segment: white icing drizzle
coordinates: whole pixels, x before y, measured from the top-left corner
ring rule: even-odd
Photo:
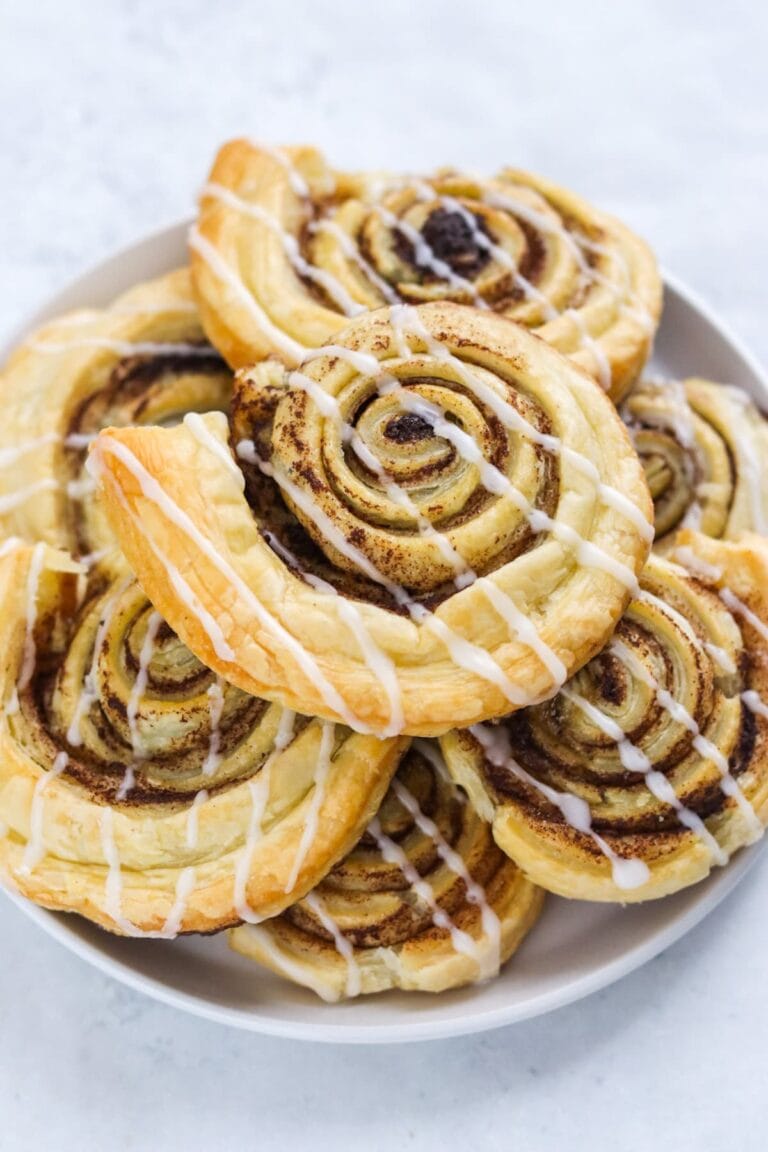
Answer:
[[[678,546],[674,552],[674,558],[692,574],[706,581],[716,583],[723,579],[723,570],[701,559],[687,546]],[[735,595],[731,588],[725,586],[714,589],[724,604],[731,612],[742,616],[766,643],[768,643],[768,627],[755,614],[744,601]]]
[[[142,341],[129,341],[97,336],[89,337],[85,336],[65,341],[43,341],[33,338],[26,341],[26,346],[37,352],[48,354],[58,354],[80,349],[101,349],[109,351],[120,357],[144,356],[161,357],[169,357],[180,356],[192,358],[203,358],[212,356],[212,348],[206,344],[201,344]]]
[[[225,700],[223,687],[224,681],[217,675],[215,681],[209,687],[207,691],[209,702],[210,730],[208,751],[202,767],[203,776],[210,777],[215,773],[221,761],[220,750],[221,735],[220,725],[224,709]]]
[[[525,644],[537,655],[557,686],[563,685],[567,677],[567,668],[551,647],[542,640],[532,620],[516,606],[512,598],[501,591],[498,586],[486,577],[480,577],[476,583],[499,614],[505,621],[511,633],[521,642]]]
[[[250,876],[254,852],[263,834],[263,821],[269,799],[272,767],[275,761],[294,738],[295,722],[295,713],[285,708],[281,715],[273,747],[255,777],[248,782],[251,799],[251,813],[244,846],[236,865],[234,880],[234,906],[240,920],[252,924],[258,924],[262,918],[249,907],[247,896],[247,887]]]
[[[337,279],[326,271],[306,260],[301,253],[298,241],[292,234],[284,230],[279,221],[259,205],[246,201],[221,184],[209,181],[202,189],[202,195],[219,201],[236,211],[257,220],[268,228],[271,233],[277,237],[289,262],[298,276],[309,279],[323,290],[345,315],[351,317],[366,311],[366,307],[354,301]]]
[[[275,970],[293,981],[310,989],[327,1003],[337,1002],[340,997],[338,992],[315,974],[311,965],[304,965],[291,959],[283,949],[274,940],[269,929],[258,925],[251,921],[248,934],[256,942]]]
[[[71,433],[65,436],[52,432],[17,443],[12,447],[0,448],[0,470],[5,470],[13,467],[26,456],[48,446],[60,444],[67,448],[78,449],[87,448],[95,438],[96,434]],[[52,479],[43,479],[25,489],[20,489],[15,493],[0,497],[0,513],[7,511],[37,492],[58,487],[58,483]]]
[[[109,555],[113,549],[109,547],[105,547],[86,554],[78,558],[78,562],[87,570],[91,569]]]
[[[179,934],[190,898],[195,889],[196,869],[191,866],[182,869],[177,878],[174,901],[162,927],[157,930],[143,930],[123,914],[123,878],[120,857],[114,830],[114,811],[106,806],[99,812],[99,821],[102,851],[107,868],[105,884],[105,911],[120,931],[129,937],[149,939],[173,939]]]
[[[97,433],[70,433],[63,438],[63,442],[65,446],[74,449],[86,449],[96,439]]]
[[[98,696],[97,674],[99,661],[108,629],[121,597],[132,582],[132,577],[125,577],[117,585],[103,604],[100,619],[95,636],[90,666],[77,701],[67,734],[67,742],[74,747],[82,746],[83,740],[80,729],[82,720]]]
[[[195,889],[196,875],[196,870],[192,865],[183,869],[179,874],[177,882],[174,903],[158,936],[163,939],[173,939],[179,935],[190,898]]]
[[[562,691],[563,696],[578,706],[597,728],[616,743],[622,765],[628,772],[643,774],[645,785],[655,798],[672,808],[680,822],[699,837],[708,849],[714,862],[723,866],[729,859],[697,813],[683,804],[677,796],[673,786],[663,773],[653,768],[652,763],[645,753],[627,737],[619,726],[582,696],[564,687]],[[644,670],[629,649],[619,642],[614,642],[610,649],[653,689],[660,704],[664,694],[653,679],[644,675]],[[671,712],[666,704],[662,704],[666,711]]]
[[[306,347],[293,339],[274,324],[256,301],[232,266],[225,261],[216,248],[193,226],[190,231],[188,240],[189,246],[207,265],[216,278],[226,285],[239,305],[247,311],[256,325],[277,348],[291,361],[300,361],[305,353]]]
[[[20,537],[9,536],[0,543],[0,559],[10,554],[23,546],[24,542]]]
[[[99,814],[99,820],[102,850],[107,868],[105,884],[105,911],[119,929],[128,936],[146,935],[123,915],[123,883],[120,858],[114,831],[114,814],[112,808],[104,807]]]
[[[498,917],[488,901],[487,895],[482,886],[474,880],[460,854],[445,840],[435,822],[424,814],[414,796],[396,777],[392,784],[393,791],[420,831],[435,843],[438,854],[447,867],[464,882],[466,893],[466,900],[480,911],[482,932],[487,944],[485,954],[479,958],[478,980],[485,980],[497,975],[501,964],[501,925]]]
[[[402,731],[404,720],[402,693],[394,662],[374,641],[364,622],[361,611],[355,602],[342,597],[331,584],[312,573],[304,570],[299,563],[298,559],[272,532],[264,532],[265,539],[271,548],[290,566],[301,573],[303,579],[312,587],[323,593],[333,597],[340,618],[347,626],[357,642],[366,665],[383,687],[389,703],[390,723],[382,732],[383,737],[395,736]]]
[[[152,305],[147,303],[140,305],[133,305],[117,303],[111,303],[106,311],[110,316],[124,316],[128,317],[161,315],[172,317],[180,313],[187,315],[197,315],[198,310],[194,302],[190,300],[175,299],[171,305],[167,304]],[[84,327],[101,318],[105,313],[95,310],[85,310],[55,318],[55,327]]]
[[[68,498],[72,501],[81,501],[86,499],[94,494],[96,490],[96,483],[90,476],[86,475],[80,479],[67,482],[66,493]],[[50,482],[52,487],[57,487],[56,482]]]
[[[332,218],[321,218],[310,223],[308,227],[310,232],[315,233],[326,232],[335,239],[345,256],[357,265],[360,270],[369,281],[381,294],[387,303],[393,304],[398,303],[400,299],[399,295],[386,280],[379,276],[374,267],[365,259],[358,246],[350,236]]]
[[[331,762],[336,736],[336,726],[333,722],[323,721],[320,744],[313,782],[313,787],[304,827],[294,861],[284,890],[288,895],[295,887],[309,849],[316,837],[319,824],[319,816],[326,794],[327,781],[331,767]]]
[[[332,936],[335,948],[348,967],[345,988],[346,997],[352,998],[360,995],[362,986],[360,967],[356,960],[353,946],[330,915],[316,892],[310,892],[304,899],[304,903],[309,907],[325,930]]]
[[[145,758],[146,752],[144,742],[137,721],[139,710],[147,688],[149,669],[154,654],[157,635],[163,620],[158,612],[152,610],[147,621],[146,630],[139,657],[139,667],[127,701],[127,718],[134,757],[138,760]]]
[[[43,825],[45,793],[54,780],[65,771],[69,761],[69,755],[64,751],[59,751],[56,756],[50,770],[42,773],[35,784],[31,806],[29,834],[23,855],[22,862],[18,870],[23,876],[29,876],[43,858],[46,850],[45,846]]]
[[[733,675],[738,671],[737,666],[728,652],[722,647],[710,642],[704,642],[704,647],[708,654],[719,669],[728,675]]]
[[[200,789],[196,794],[188,812],[186,828],[186,846],[191,851],[195,850],[198,846],[199,840],[199,808],[206,803],[209,798],[209,792],[205,789]]]
[[[638,391],[638,397],[642,398],[643,393],[654,392],[662,395],[665,402],[664,406],[643,413],[636,418],[631,409],[632,394],[622,409],[622,416],[629,427],[630,435],[634,433],[636,423],[671,432],[675,440],[685,449],[692,452],[697,452],[695,428],[696,414],[690,405],[683,381],[666,378],[644,377]]]
[[[645,862],[637,858],[625,858],[618,855],[611,846],[592,826],[592,813],[586,801],[572,793],[558,791],[534,777],[516,761],[512,754],[508,732],[501,726],[492,728],[484,725],[475,725],[469,730],[480,744],[484,754],[492,765],[509,770],[517,779],[537,791],[559,810],[566,824],[578,832],[591,838],[601,852],[611,863],[613,883],[621,890],[631,890],[641,887],[650,879],[650,872]]]
[[[310,195],[310,186],[282,148],[271,146],[253,141],[253,147],[268,155],[280,165],[286,172],[291,189],[300,199],[307,199]]]
[[[568,308],[561,314],[570,318],[576,327],[581,345],[588,349],[594,358],[598,381],[604,391],[608,392],[612,385],[612,370],[609,358],[597,340],[590,335],[587,329],[586,322],[581,312],[573,308]]]
[[[477,965],[479,973],[486,973],[488,966],[488,948],[474,939],[471,934],[458,927],[437,901],[432,886],[420,875],[399,844],[384,834],[379,818],[375,817],[368,825],[368,833],[374,840],[385,862],[396,865],[411,887],[415,895],[429,911],[435,926],[449,934],[452,945],[455,951],[471,958]]]
[[[18,463],[23,457],[44,447],[59,442],[60,438],[57,433],[47,433],[9,447],[0,448],[0,469],[7,469]]]
[[[117,802],[123,802],[131,792],[135,786],[135,764],[130,764],[126,766],[121,783],[116,793],[116,798]]]
[[[8,512],[22,507],[27,502],[42,492],[52,492],[59,487],[58,481],[50,477],[37,480],[32,484],[27,484],[5,495],[0,495],[0,516],[5,516]]]
[[[215,456],[238,485],[241,491],[244,489],[244,477],[234,460],[228,446],[224,444],[210,432],[207,425],[200,414],[192,412],[185,415],[183,422],[198,442],[208,451]]]

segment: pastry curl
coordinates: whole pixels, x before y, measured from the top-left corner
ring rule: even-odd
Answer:
[[[665,896],[700,880],[738,849],[760,837],[768,817],[768,542],[754,535],[729,544],[689,532],[681,532],[673,560],[652,556],[641,579],[641,591],[622,619],[608,647],[575,676],[554,699],[499,723],[448,734],[440,741],[449,769],[493,826],[497,842],[536,884],[561,895],[583,899],[628,902]]]
[[[206,331],[228,361],[236,368],[275,354],[294,367],[309,350],[333,338],[356,313],[390,304],[450,300],[489,309],[525,325],[585,368],[615,399],[627,391],[647,358],[661,311],[661,283],[654,259],[646,245],[616,220],[554,184],[518,170],[505,169],[492,179],[474,178],[446,168],[426,178],[333,172],[315,148],[272,149],[237,139],[221,148],[201,199],[199,220],[190,237],[192,271]]]
[[[66,549],[81,557],[114,547],[114,540],[93,492],[94,485],[83,469],[88,445],[102,427],[177,422],[188,412],[224,410],[231,396],[231,373],[204,336],[192,296],[188,270],[180,270],[130,289],[106,309],[81,310],[53,320],[27,339],[10,358],[0,377],[0,407],[4,416],[0,430],[0,532]]]
[[[114,528],[131,565],[159,610],[202,661],[248,691],[367,732],[429,735],[503,714],[546,696],[603,646],[634,590],[651,541],[650,504],[638,459],[610,402],[592,380],[547,345],[503,318],[453,304],[429,304],[365,314],[295,373],[271,361],[240,378],[232,416],[232,455],[223,417],[190,417],[180,428],[108,430],[100,435],[91,454]]]
[[[81,565],[43,543],[30,547],[6,542],[0,564],[0,874],[8,884],[46,908],[78,912],[115,933],[169,938],[181,932],[209,932],[245,920],[275,914],[310,889],[350,849],[378,807],[405,746],[402,741],[381,742],[320,721],[298,717],[223,682],[194,658],[159,616],[119,560],[95,566],[85,588]]]
[[[246,925],[234,930],[229,939],[236,950],[330,1001],[392,989],[438,992],[496,975],[534,924],[543,904],[543,892],[530,883],[494,843],[489,824],[481,819],[447,775],[436,745],[418,741],[405,757],[378,814],[354,849],[310,894],[276,918],[258,926]]]
[[[683,381],[643,380],[625,401],[622,413],[646,472],[655,508],[656,550],[665,552],[674,547],[676,530],[684,526],[716,538],[734,538],[740,531],[750,530],[764,535],[768,533],[768,424],[746,392],[735,387],[692,378]]]

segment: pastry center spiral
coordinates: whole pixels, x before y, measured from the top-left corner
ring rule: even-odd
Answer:
[[[483,269],[490,259],[489,246],[483,247],[478,240],[478,232],[488,235],[482,217],[438,207],[431,211],[421,229],[421,234],[437,259],[446,262],[455,273],[468,277],[474,276]]]
[[[296,561],[297,569],[321,576],[340,590],[398,609],[404,596],[441,598],[537,545],[530,518],[537,510],[551,516],[558,501],[559,460],[525,435],[502,424],[495,412],[462,381],[460,368],[417,357],[388,361],[382,375],[352,374],[328,409],[303,386],[301,374],[276,383],[275,366],[261,365],[238,378],[232,421],[233,440],[245,472],[249,499],[257,512],[268,512],[271,534]],[[547,415],[537,401],[480,366],[472,371],[537,431],[549,431]],[[507,477],[514,498],[488,489],[485,464]],[[255,446],[256,457],[240,450],[242,444]]]

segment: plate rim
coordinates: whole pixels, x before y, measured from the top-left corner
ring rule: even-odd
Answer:
[[[419,1020],[417,1012],[408,1022],[357,1025],[281,1019],[261,1015],[251,1009],[230,1008],[169,986],[161,980],[138,971],[133,965],[106,953],[71,927],[66,913],[56,913],[39,907],[6,887],[0,890],[16,907],[51,938],[86,963],[128,987],[158,1002],[207,1020],[247,1032],[309,1042],[372,1045],[415,1042],[478,1034],[550,1013],[605,988],[644,965],[693,929],[733,891],[759,859],[763,843],[742,850],[724,871],[712,875],[700,898],[672,921],[614,959],[563,986],[549,990],[524,1003],[466,1012],[457,1018]],[[109,265],[134,253],[139,248],[167,244],[183,238],[193,219],[185,216],[137,236],[134,240],[121,244],[68,279],[40,307],[5,334],[0,351],[2,359],[35,327],[57,313],[60,299],[77,291],[79,284],[106,271]],[[726,342],[759,383],[768,402],[768,375],[748,347],[696,292],[662,266],[661,273],[665,289],[683,301]]]

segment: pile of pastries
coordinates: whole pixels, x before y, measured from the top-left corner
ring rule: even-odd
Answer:
[[[106,307],[83,309],[46,323],[11,355],[0,378],[0,871],[4,884],[47,908],[75,912],[118,934],[158,938],[228,930],[234,949],[330,1001],[393,988],[438,991],[494,976],[534,926],[546,895],[624,903],[662,897],[698,881],[762,834],[768,809],[768,425],[747,395],[726,382],[658,380],[643,374],[662,311],[662,285],[652,252],[621,223],[546,180],[511,168],[485,180],[449,168],[428,176],[336,172],[315,148],[272,148],[237,139],[217,154],[189,238],[189,266],[133,288]]]

